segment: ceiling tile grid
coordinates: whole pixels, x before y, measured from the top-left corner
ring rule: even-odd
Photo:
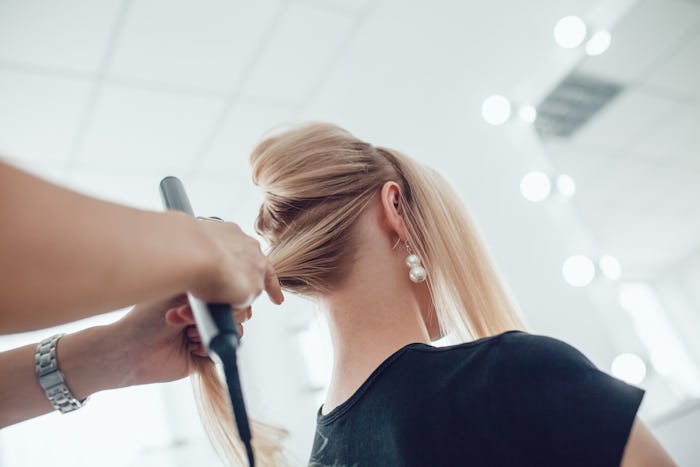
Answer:
[[[281,0],[234,1],[210,0],[193,2],[184,0],[142,0],[132,3],[109,69],[110,76],[140,82],[162,83],[231,93],[247,71],[246,67],[254,58],[260,42],[281,5]]]
[[[573,137],[573,144],[595,145],[612,149],[617,149],[627,146],[632,140],[650,129],[658,122],[672,114],[676,108],[675,103],[646,91],[642,88],[626,90],[606,106],[591,120],[584,125]]]
[[[700,101],[700,87],[697,85],[700,80],[700,7],[698,7],[698,20],[692,34],[681,45],[675,52],[671,54],[666,62],[652,71],[647,80],[648,83],[666,89],[674,91]]]
[[[627,83],[636,82],[644,78],[654,65],[665,58],[668,50],[700,21],[700,7],[683,0],[644,0],[614,27],[610,49],[600,56],[586,58],[581,65],[581,70],[596,75]]]
[[[700,126],[700,106],[680,102],[667,117],[659,120],[652,130],[640,133],[637,138],[632,139],[629,143],[630,149],[650,160],[655,160],[662,164],[672,163],[679,157],[685,157],[696,151],[699,146],[695,146]]]
[[[158,188],[160,180],[171,173],[160,171],[155,171],[150,173],[127,170],[114,170],[108,171],[101,168],[90,168],[80,167],[71,171],[66,181],[66,185],[75,190],[98,198],[123,204],[142,209],[146,209],[159,211],[163,209]]]
[[[107,170],[118,167],[140,170],[188,169],[199,151],[224,103],[219,99],[149,90],[108,83],[103,89],[99,103],[87,130],[77,164],[84,163],[92,167],[100,166]]]
[[[62,77],[55,77],[0,69],[0,154],[9,157],[35,161],[65,161],[69,154],[83,111],[86,107],[92,86],[89,81]]]
[[[196,167],[197,172],[203,174],[219,174],[224,173],[243,178],[249,180],[249,169],[248,158],[255,145],[265,132],[292,119],[295,114],[294,108],[289,106],[261,103],[252,99],[241,98],[235,102],[232,108],[228,113],[220,131],[216,134],[208,152]]]
[[[304,3],[290,3],[278,27],[274,32],[243,89],[244,94],[278,100],[284,102],[302,104],[312,92],[358,20],[356,15],[345,14],[329,9],[323,9]]]
[[[0,4],[0,61],[25,63],[93,73],[98,70],[113,27],[117,20],[123,0],[68,0],[57,2],[37,0],[3,0]]]

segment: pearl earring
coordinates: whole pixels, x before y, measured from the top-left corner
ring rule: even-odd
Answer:
[[[405,264],[410,268],[409,275],[410,280],[415,283],[419,283],[425,281],[427,277],[426,270],[422,266],[420,258],[414,253],[412,251],[407,241],[405,243],[406,248],[409,254],[406,259]]]

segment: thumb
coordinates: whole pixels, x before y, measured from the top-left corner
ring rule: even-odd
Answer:
[[[189,304],[187,304],[174,308],[169,309],[166,313],[165,316],[166,323],[173,326],[185,326],[189,325],[194,324],[194,318]]]

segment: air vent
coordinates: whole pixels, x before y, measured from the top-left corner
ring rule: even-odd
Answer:
[[[564,138],[569,138],[593,116],[598,112],[623,90],[623,85],[578,73],[570,73],[541,103],[537,109],[537,119],[534,126],[543,139]]]

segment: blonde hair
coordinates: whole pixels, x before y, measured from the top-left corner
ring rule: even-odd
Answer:
[[[283,289],[308,296],[322,295],[342,283],[352,263],[353,225],[387,181],[395,181],[400,187],[400,206],[403,210],[407,241],[419,256],[428,272],[427,284],[442,333],[451,333],[460,340],[474,339],[524,327],[474,224],[458,196],[439,173],[392,149],[374,146],[329,123],[307,123],[268,137],[258,144],[251,156],[253,182],[264,190],[266,195],[255,224],[256,231],[267,240],[271,248],[268,256],[277,273]],[[204,392],[202,401],[209,405],[200,412],[218,429],[209,433],[233,462],[232,452],[242,457],[244,451],[236,441],[225,397],[214,372],[201,373]],[[261,455],[273,465],[280,465],[279,450],[274,449],[275,441],[268,441],[270,436],[279,438],[280,432],[268,428],[263,440],[256,434],[256,455]],[[215,392],[218,399],[209,400]]]
[[[418,163],[397,151],[363,142],[345,130],[327,123],[312,123],[298,126],[263,140],[252,153],[253,182],[265,190],[266,196],[256,222],[256,231],[268,241],[271,247],[269,257],[284,289],[310,295],[322,294],[340,283],[348,272],[353,234],[352,226],[387,181],[395,181],[401,188],[400,206],[403,210],[407,241],[420,257],[429,273],[427,282],[440,326],[444,333],[450,332],[462,339],[473,339],[523,327],[475,226],[459,198],[443,177],[434,170]]]

